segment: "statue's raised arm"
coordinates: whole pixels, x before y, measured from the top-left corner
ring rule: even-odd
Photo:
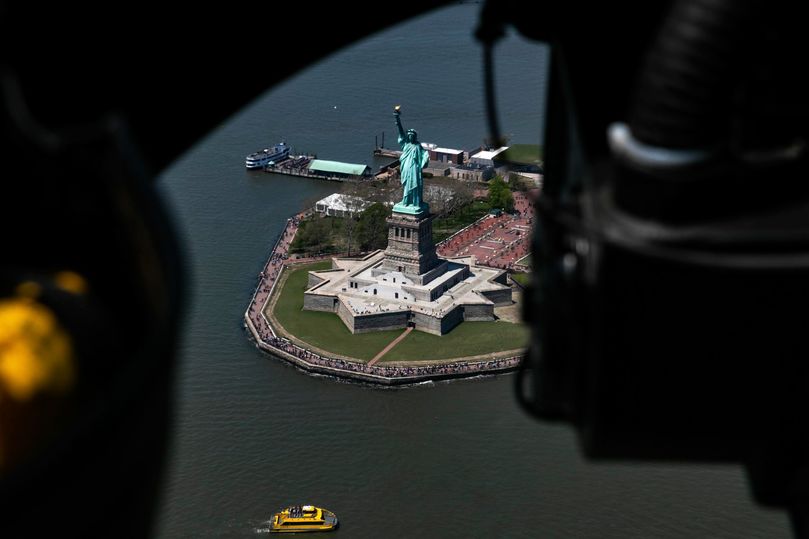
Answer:
[[[401,148],[401,146],[406,137],[401,123],[400,116],[400,106],[396,105],[394,108],[395,121],[398,133],[398,142]]]

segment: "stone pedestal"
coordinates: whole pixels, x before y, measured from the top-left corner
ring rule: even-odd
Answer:
[[[385,271],[399,271],[411,279],[414,283],[422,285],[434,278],[432,270],[438,269],[439,263],[432,237],[432,222],[433,216],[427,213],[412,215],[394,211],[387,221],[389,229],[388,244],[381,269]]]

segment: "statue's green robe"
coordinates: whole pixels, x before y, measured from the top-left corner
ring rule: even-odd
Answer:
[[[427,164],[429,160],[429,154],[420,144],[407,142],[405,138],[399,136],[398,140],[402,153],[399,159],[400,165],[401,183],[403,187],[403,197],[401,203],[403,205],[421,207],[423,186],[422,170]]]

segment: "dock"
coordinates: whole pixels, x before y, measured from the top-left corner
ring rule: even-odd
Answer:
[[[374,156],[387,157],[399,158],[402,152],[399,150],[391,150],[386,148],[380,147],[374,148],[373,154]]]
[[[298,155],[296,156],[291,156],[287,159],[274,165],[268,166],[263,170],[268,173],[281,174],[292,176],[309,178],[340,182],[353,180],[347,178],[313,173],[308,167],[312,160],[316,159],[317,155]]]
[[[340,182],[359,182],[389,175],[393,167],[398,166],[398,159],[382,167],[377,173],[373,174],[369,165],[365,164],[357,164],[318,159],[316,155],[301,154],[288,157],[282,161],[266,166],[263,170],[268,173]]]
[[[262,170],[268,173],[339,182],[354,182],[388,176],[398,165],[398,161],[401,151],[390,150],[378,146],[374,151],[374,155],[393,158],[391,162],[383,166],[374,175],[368,165],[338,162],[320,159],[314,154],[306,154],[290,155],[282,160],[267,165]]]

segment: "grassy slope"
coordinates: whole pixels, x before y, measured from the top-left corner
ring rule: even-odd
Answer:
[[[513,144],[500,156],[502,160],[504,160],[516,163],[529,164],[541,164],[542,156],[542,149],[539,145],[527,144]]]
[[[511,278],[523,286],[527,286],[531,281],[531,275],[527,273],[511,273]]]

